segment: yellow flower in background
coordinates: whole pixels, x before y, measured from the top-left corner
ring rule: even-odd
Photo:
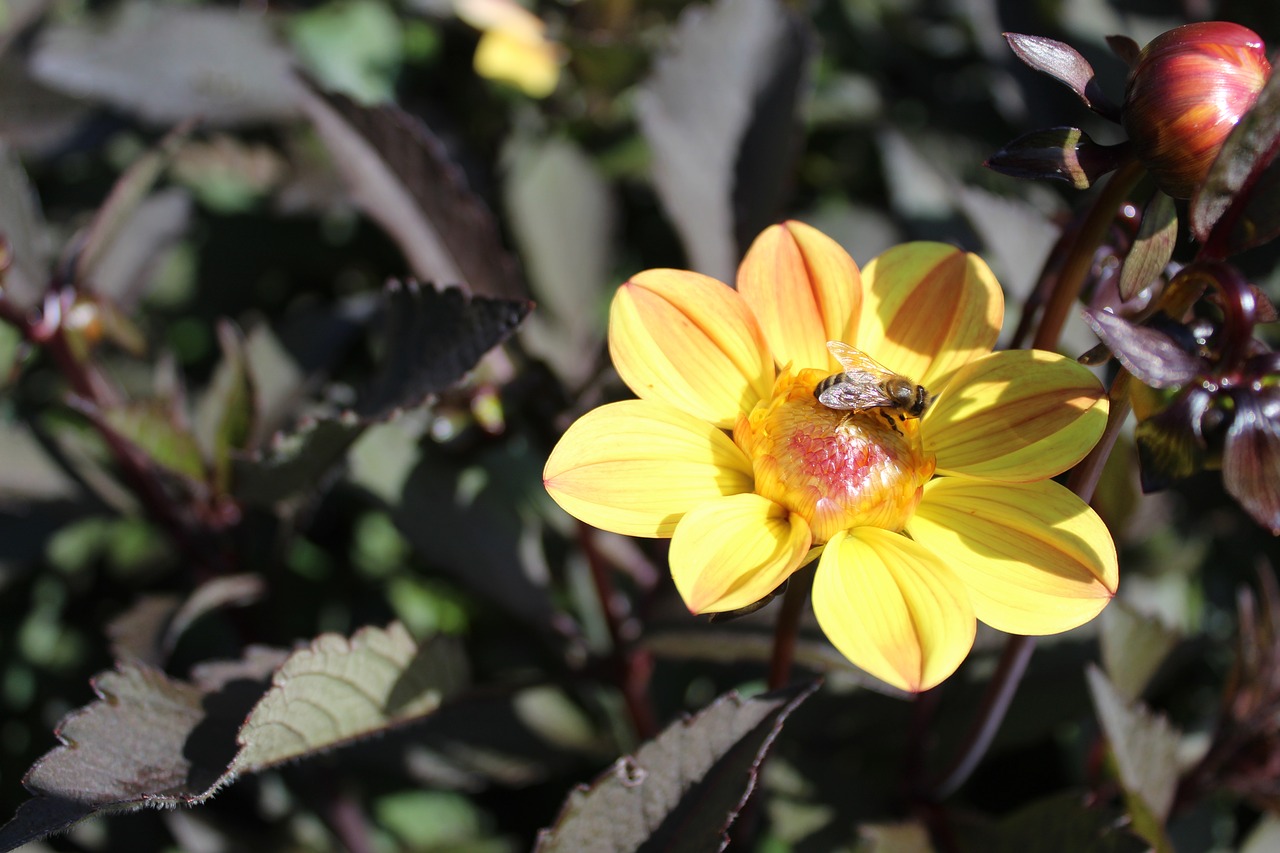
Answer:
[[[455,10],[459,18],[482,33],[473,61],[476,73],[485,78],[514,85],[531,97],[544,98],[556,89],[563,57],[563,47],[546,37],[546,25],[539,17],[512,0],[455,0]]]
[[[1067,357],[1040,351],[993,351],[1004,309],[1001,288],[982,259],[939,243],[911,243],[891,249],[861,270],[832,239],[799,222],[770,227],[752,245],[738,272],[736,290],[696,272],[645,270],[620,287],[612,303],[609,331],[610,354],[621,377],[640,399],[604,405],[574,422],[554,449],[544,469],[544,484],[559,506],[590,525],[628,535],[671,538],[670,563],[677,589],[692,613],[736,610],[766,597],[796,569],[818,557],[812,596],[815,615],[828,638],[852,663],[902,690],[924,691],[948,677],[970,652],[978,619],[1005,632],[1034,635],[1062,632],[1093,619],[1114,595],[1119,580],[1115,549],[1106,526],[1080,498],[1049,479],[1081,460],[1102,434],[1108,406],[1092,373]],[[928,389],[935,399],[920,418],[901,418],[885,407],[841,412],[818,403],[814,387],[843,368],[828,351],[827,341],[842,341]]]

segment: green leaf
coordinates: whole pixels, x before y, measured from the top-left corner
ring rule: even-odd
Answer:
[[[1117,599],[1102,613],[1100,640],[1103,667],[1115,690],[1128,701],[1136,700],[1142,693],[1160,665],[1177,644],[1179,635],[1157,619],[1140,614],[1122,599]]]
[[[1174,199],[1157,189],[1145,208],[1135,241],[1122,266],[1119,285],[1120,297],[1126,301],[1135,297],[1162,273],[1172,258],[1178,235],[1178,218]]]
[[[218,323],[217,332],[222,356],[208,388],[197,406],[195,423],[196,433],[212,463],[215,486],[220,492],[229,489],[234,454],[249,448],[255,429],[257,411],[254,381],[249,369],[244,339],[239,330],[225,318]]]
[[[1036,801],[993,825],[963,826],[958,830],[959,849],[984,853],[1078,853],[1085,850],[1091,853],[1140,853],[1148,849],[1147,845],[1121,827],[1124,816],[1115,809],[1092,802],[1095,798],[1083,792],[1067,791]]]
[[[609,291],[616,205],[606,182],[582,149],[567,139],[534,140],[518,137],[507,149],[506,205],[540,310],[531,319],[522,336],[538,354],[545,354],[560,375],[576,386],[595,370],[606,323],[606,295]]]
[[[1177,787],[1179,772],[1177,756],[1180,734],[1163,716],[1153,713],[1141,704],[1128,702],[1097,667],[1089,666],[1087,680],[1101,727],[1109,742],[1120,782],[1128,795],[1136,801],[1130,803],[1130,813],[1135,822],[1135,828],[1150,842],[1158,846],[1163,834],[1163,822],[1168,816]]]
[[[775,0],[719,0],[707,7],[690,6],[677,23],[673,49],[655,63],[653,72],[638,94],[636,105],[641,131],[653,150],[653,178],[657,194],[680,235],[692,268],[730,283],[745,246],[739,244],[738,219],[735,214],[740,160],[754,133],[773,134],[790,127],[796,120],[793,110],[806,54],[804,29],[792,14]],[[772,182],[785,173],[786,157],[775,156],[771,162],[756,167],[768,170],[744,179]],[[791,97],[779,96],[790,85]]]
[[[199,445],[194,435],[167,401],[138,401],[126,403],[95,413],[90,404],[83,404],[80,409],[91,418],[99,419],[110,429],[136,447],[149,461],[162,468],[193,480],[201,481],[207,476]]]
[[[256,705],[237,735],[241,748],[230,768],[230,773],[253,772],[366,737],[431,713],[466,677],[453,645],[439,639],[420,648],[399,622],[385,630],[369,627],[358,632],[349,640],[334,634],[321,635],[307,648],[294,653],[274,675],[271,688]]]
[[[589,786],[571,793],[554,825],[540,833],[536,849],[542,853],[585,850],[630,851],[645,848],[675,851],[701,851],[722,849],[728,842],[727,831],[756,784],[763,761],[788,715],[817,688],[817,683],[744,699],[733,692],[721,697],[693,717],[673,724],[631,756],[623,757]]]
[[[290,40],[309,72],[323,85],[366,103],[390,100],[394,94],[394,82],[401,68],[403,37],[400,21],[387,5],[376,0],[347,0],[347,2],[331,2],[288,18],[288,31]]]

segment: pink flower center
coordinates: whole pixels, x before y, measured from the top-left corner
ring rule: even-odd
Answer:
[[[809,523],[816,544],[824,543],[838,532],[863,525],[898,531],[904,527],[921,499],[923,484],[933,476],[936,461],[922,450],[918,419],[900,420],[892,410],[836,411],[819,404],[814,395],[814,387],[828,375],[823,371],[805,368],[796,375],[785,369],[775,383],[772,399],[760,402],[749,414],[740,417],[734,431],[734,441],[752,459],[756,492],[801,516]]]

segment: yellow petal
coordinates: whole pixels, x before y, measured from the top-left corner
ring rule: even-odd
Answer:
[[[731,288],[702,274],[673,270],[650,270],[640,273],[619,288],[611,306],[609,330],[610,353],[615,366],[624,381],[640,398],[659,400],[725,429],[732,428],[739,414],[750,410],[756,402],[770,394],[774,375],[772,361],[758,325],[741,296]]]
[[[936,555],[906,537],[882,529],[865,527],[835,536],[827,545],[817,568],[812,596],[814,609],[821,628],[837,649],[858,667],[903,690],[917,692],[931,688],[952,674],[970,651],[976,631],[976,623],[964,584]]]
[[[1027,484],[1006,484],[944,477],[926,485],[924,497],[907,529],[918,543],[941,555],[967,586],[977,619],[1004,632],[1032,635],[1059,633],[1082,624],[1096,616],[1115,594],[1118,583],[1118,562],[1110,533],[1097,514],[1069,490],[1051,481]]]
[[[633,400],[605,405],[590,412],[571,425],[551,453],[544,470],[544,486],[554,500],[572,516],[602,529],[633,536],[670,537],[681,517],[692,508],[719,497],[751,491],[753,481],[750,462],[723,432],[704,422],[661,403]]]
[[[950,372],[975,357],[988,353],[996,342],[1003,316],[1003,294],[997,281],[983,259],[942,243],[912,242],[889,249],[868,264],[863,272],[865,300],[856,341],[849,341],[895,372],[911,377],[935,393]]]
[[[481,30],[499,29],[531,36],[541,36],[545,30],[545,23],[533,13],[513,0],[454,0],[455,11],[459,18],[471,26]]]
[[[479,41],[473,60],[474,69],[480,77],[513,85],[532,98],[545,98],[555,90],[560,72],[561,48],[540,35],[530,35],[524,32],[493,29],[484,32]]]
[[[850,341],[856,331],[862,298],[861,277],[856,263],[836,242],[818,230],[799,222],[791,221],[768,228],[753,242],[739,269],[736,286],[759,321],[776,363],[796,368],[839,369],[824,346],[828,340]]]
[[[669,558],[673,577],[684,601],[692,613],[719,612],[740,609],[758,601],[771,593],[805,561],[811,542],[810,530],[804,520],[765,498],[754,494],[738,494],[705,503],[687,513],[677,527],[672,540]]]
[[[1044,351],[1018,350],[992,353],[959,369],[942,390],[922,420],[921,428],[926,451],[936,454],[939,473],[1021,482],[1043,479],[1059,474],[1083,458],[1101,436],[1107,418],[1108,400],[1095,375],[1072,359]]]

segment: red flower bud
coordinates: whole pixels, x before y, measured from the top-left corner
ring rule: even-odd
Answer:
[[[1226,22],[1205,22],[1178,27],[1157,37],[1140,52],[1129,73],[1122,120],[1136,153],[1162,190],[1175,198],[1190,198],[1204,179],[1223,142],[1238,120],[1251,108],[1271,72],[1261,37],[1246,27]]]

